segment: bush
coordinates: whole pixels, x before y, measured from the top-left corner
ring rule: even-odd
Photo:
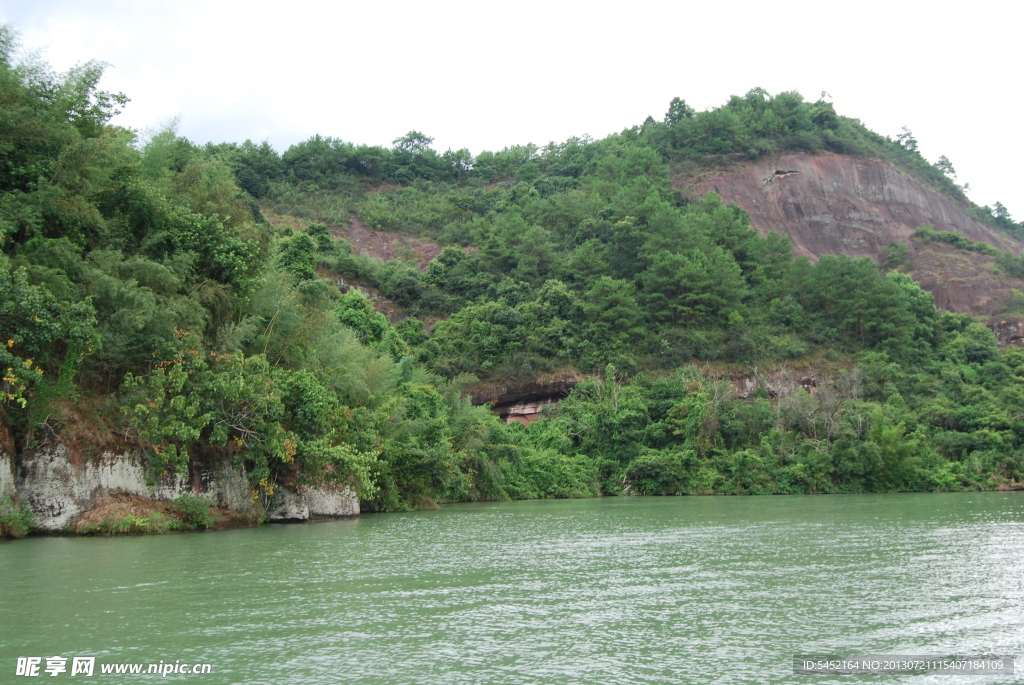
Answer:
[[[34,524],[31,511],[24,507],[18,505],[11,496],[0,498],[0,538],[8,537],[13,538],[22,538],[26,536],[28,531]]]
[[[1005,253],[987,243],[973,241],[955,232],[943,231],[936,231],[930,226],[920,226],[915,229],[913,237],[921,242],[927,243],[940,242],[948,244],[956,248],[996,257],[1000,257]]]
[[[550,449],[528,450],[522,456],[523,473],[527,481],[536,489],[538,498],[579,498],[592,497],[599,494],[598,475],[592,461],[584,455],[565,455]]]
[[[210,511],[210,505],[208,501],[192,494],[186,493],[173,500],[168,508],[169,512],[178,517],[181,521],[180,528],[184,530],[201,530],[211,527],[215,520]]]

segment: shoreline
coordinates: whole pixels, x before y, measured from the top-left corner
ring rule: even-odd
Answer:
[[[518,502],[537,502],[541,501],[652,498],[697,497],[803,497],[863,495],[952,494],[967,494],[1024,492],[1024,484],[1016,484],[1012,487],[1004,485],[988,490],[862,492],[800,493],[717,493],[654,495],[599,495],[591,497],[514,499],[492,500],[457,501],[441,503],[434,507],[423,507],[406,511],[373,511],[341,516],[319,516],[301,520],[296,519],[258,520],[246,517],[218,507],[210,507],[217,516],[213,525],[203,528],[166,527],[143,530],[139,529],[119,530],[114,527],[100,529],[79,525],[82,521],[93,518],[88,515],[102,508],[87,511],[79,522],[66,528],[54,531],[31,527],[20,536],[0,535],[0,542],[34,538],[130,537],[173,534],[201,533],[258,528],[275,525],[297,525],[323,523],[342,520],[352,520],[368,516],[429,511],[455,505],[475,505]],[[156,509],[166,509],[167,502],[151,500]]]

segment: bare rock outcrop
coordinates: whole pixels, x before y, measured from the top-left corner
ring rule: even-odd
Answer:
[[[300,485],[293,490],[281,488],[273,501],[266,517],[269,522],[298,522],[310,520],[340,518],[358,516],[360,512],[358,497],[345,485],[324,484],[317,487]]]
[[[46,446],[21,456],[17,463],[17,492],[20,499],[32,512],[37,528],[51,532],[67,529],[102,499],[115,494],[130,495],[157,500],[171,500],[187,492],[194,492],[190,477],[173,475],[154,482],[148,482],[146,468],[141,459],[129,454],[104,453],[95,459],[76,460],[62,444]],[[224,465],[220,468],[200,470],[196,478],[203,484],[196,494],[209,500],[212,504],[242,515],[253,516],[257,514],[250,497],[248,482],[241,472]]]
[[[698,194],[715,191],[727,202],[734,202],[749,214],[752,226],[761,232],[778,231],[791,237],[796,253],[815,259],[826,253],[877,257],[892,240],[908,241],[916,227],[928,224],[941,231],[953,231],[975,241],[984,242],[1016,254],[1021,251],[1021,243],[1004,233],[972,219],[952,200],[928,188],[891,165],[884,162],[839,155],[794,154],[771,160],[761,160],[738,170],[719,174],[693,185]]]
[[[208,500],[213,505],[245,518],[256,519],[261,515],[251,496],[251,487],[244,473],[226,463],[210,466],[194,466],[188,475],[171,475],[153,482],[148,476],[144,461],[136,455],[107,452],[94,459],[76,459],[62,444],[49,445],[20,456],[14,465],[10,459],[0,454],[0,497],[13,494],[31,511],[38,530],[53,532],[71,529],[79,519],[106,498],[113,496],[130,496],[156,501],[171,501],[187,492]],[[355,516],[359,514],[359,500],[347,486],[325,486],[316,488],[299,486],[294,492],[282,487],[268,516],[269,520],[303,520]]]
[[[692,187],[700,195],[713,190],[726,202],[734,202],[748,213],[752,226],[764,234],[773,230],[791,237],[795,253],[816,260],[827,253],[878,258],[889,243],[898,241],[911,244],[915,257],[931,261],[926,273],[914,273],[923,286],[935,294],[937,307],[972,314],[992,314],[1003,302],[1010,286],[994,282],[991,269],[978,269],[966,274],[951,251],[929,246],[925,249],[909,241],[916,227],[929,224],[939,231],[950,231],[1018,255],[1024,244],[1007,234],[974,220],[953,200],[927,187],[888,163],[840,155],[793,154],[770,160],[764,160],[696,182]],[[975,255],[969,262],[986,261],[981,255]]]
[[[470,395],[474,405],[492,404],[495,412],[508,422],[531,423],[540,417],[540,413],[545,407],[555,404],[568,395],[578,382],[576,377],[555,378],[555,379],[503,384],[479,389]]]
[[[10,455],[0,449],[0,502],[8,497],[14,498],[17,494],[14,462]]]
[[[1007,317],[990,319],[989,325],[1001,345],[1006,345],[1020,347],[1024,347],[1024,319],[1019,314]]]

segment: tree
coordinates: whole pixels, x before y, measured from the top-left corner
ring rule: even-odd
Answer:
[[[746,288],[740,268],[729,253],[716,246],[709,246],[705,252],[696,249],[684,254],[661,253],[655,257],[652,265],[641,277],[649,311],[659,321],[672,324],[686,323],[698,325],[727,320],[730,314],[739,310]]]
[[[536,284],[546,279],[550,274],[554,258],[554,246],[550,239],[548,231],[538,226],[531,226],[520,238],[517,252],[519,256],[517,265],[512,272],[512,277]]]
[[[618,383],[615,365],[609,364],[605,367],[603,380],[593,379],[581,383],[570,397],[563,401],[561,408],[569,434],[574,437],[580,452],[591,455],[605,462],[602,466],[603,477],[611,475],[617,465],[627,463],[641,449],[643,430],[649,421],[647,404],[643,395],[643,388],[638,378],[628,385]]]
[[[910,152],[917,152],[917,141],[908,127],[903,126],[900,134],[897,135],[897,141],[903,148]]]
[[[824,255],[807,276],[807,280],[794,288],[802,299],[801,304],[808,310],[817,313],[826,327],[847,336],[849,340],[868,345],[882,345],[896,353],[903,353],[910,344],[914,331],[914,318],[908,308],[908,300],[901,274],[892,274],[892,280],[879,280],[877,265],[869,258],[852,259],[847,256]]]
[[[671,126],[676,124],[685,119],[693,118],[695,110],[687,105],[686,102],[678,97],[674,97],[670,103],[668,110],[665,116],[665,123]]]
[[[474,158],[468,149],[463,148],[457,151],[447,150],[442,156],[443,160],[451,167],[457,182],[462,181],[463,177],[473,169]]]
[[[913,327],[913,339],[923,344],[926,348],[932,345],[936,336],[936,329],[940,315],[934,304],[934,296],[929,292],[921,288],[919,284],[909,274],[890,272],[885,279],[885,284],[894,286],[905,302],[907,310],[915,320]]]
[[[397,138],[392,142],[396,148],[414,156],[424,154],[430,147],[434,139],[418,131],[413,130],[402,136]]]
[[[634,287],[625,281],[603,276],[596,281],[587,294],[584,310],[590,323],[590,327],[601,339],[610,341],[614,344],[624,343],[637,320],[637,305]]]
[[[836,130],[839,125],[839,118],[833,107],[832,103],[820,100],[813,104],[810,111],[812,122],[817,126],[826,129]],[[823,96],[827,95],[823,90]]]
[[[22,407],[26,407],[26,393],[48,376],[56,378],[59,384],[69,386],[83,358],[94,351],[100,341],[95,329],[96,323],[95,310],[90,302],[60,302],[46,288],[29,284],[26,269],[10,270],[0,255],[0,371],[3,375],[0,385],[0,408],[6,402],[15,402]]]
[[[935,165],[943,174],[952,179],[956,177],[956,172],[951,162],[945,155],[941,155]]]
[[[352,144],[336,138],[322,136],[317,134],[307,140],[292,146],[281,156],[281,166],[284,174],[298,181],[315,184],[325,188],[337,187],[344,182],[348,172],[359,170],[356,149]]]
[[[910,257],[910,250],[908,245],[899,241],[892,241],[883,251],[883,255],[881,263],[883,271],[891,271],[906,264]]]
[[[232,157],[231,162],[239,186],[258,199],[265,196],[269,189],[269,183],[282,175],[282,159],[266,139],[258,145],[247,139]]]
[[[284,245],[279,256],[280,265],[287,271],[300,279],[310,279],[315,278],[316,258],[315,253],[316,247],[311,236],[304,234],[292,236]]]
[[[606,258],[607,249],[598,239],[589,239],[576,247],[566,262],[563,268],[566,278],[573,283],[590,284],[600,277],[608,275],[610,267]]]

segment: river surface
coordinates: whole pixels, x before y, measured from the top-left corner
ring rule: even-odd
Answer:
[[[18,656],[68,656],[67,680],[73,656],[95,656],[97,682],[294,683],[715,683],[1024,682],[1024,492],[842,496],[621,498],[452,505],[437,511],[362,516],[358,519],[210,533],[110,538],[38,538],[0,543],[0,682],[30,682],[14,675]],[[799,653],[910,655],[997,654],[1016,656],[1017,676],[888,675],[852,676],[793,674],[792,656]],[[99,665],[120,662],[157,663],[210,663],[210,675],[101,675]]]

